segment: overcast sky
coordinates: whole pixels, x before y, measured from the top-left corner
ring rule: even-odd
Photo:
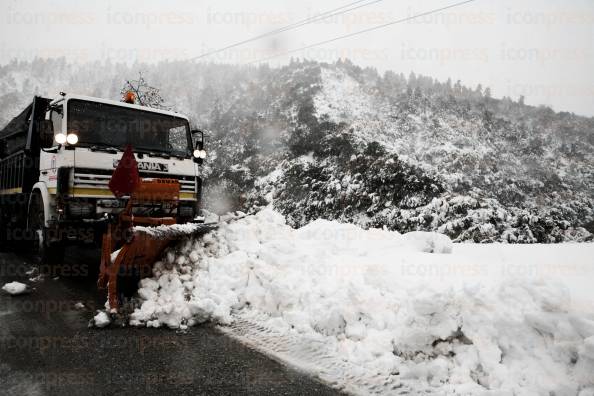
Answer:
[[[291,55],[331,62],[340,57],[348,57],[356,64],[374,66],[381,71],[389,69],[407,74],[412,71],[445,80],[449,77],[472,86],[481,83],[492,88],[494,96],[526,97],[526,103],[551,105],[555,110],[564,110],[594,116],[594,0],[477,0],[456,8],[300,52]],[[161,1],[103,0],[94,2],[75,0],[0,0],[2,11],[0,22],[0,65],[15,59],[64,56],[75,63],[104,59],[151,62],[184,59],[282,27],[318,13],[348,4],[353,0],[300,1],[294,0],[204,0],[175,0]],[[245,63],[267,57],[280,51],[289,50],[452,4],[457,0],[378,0],[375,4],[266,39],[253,42],[207,58],[219,62]],[[288,62],[286,56],[267,61],[274,65]]]

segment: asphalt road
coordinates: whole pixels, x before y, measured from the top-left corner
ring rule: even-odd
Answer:
[[[165,329],[115,328],[102,329],[88,328],[88,322],[105,299],[96,292],[94,271],[98,258],[97,250],[76,248],[68,250],[65,264],[54,269],[40,268],[49,275],[41,281],[31,282],[26,272],[36,265],[35,259],[21,253],[0,253],[0,286],[15,279],[34,287],[30,294],[19,296],[10,296],[0,291],[0,395],[136,395],[157,394],[194,395],[266,394],[283,395],[324,394],[333,395],[338,393],[313,379],[242,345],[208,325],[191,328],[184,333]],[[74,306],[80,301],[86,306],[80,310]]]

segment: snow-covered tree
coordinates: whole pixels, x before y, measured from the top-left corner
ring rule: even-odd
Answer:
[[[171,106],[166,105],[159,89],[148,84],[140,71],[137,80],[127,80],[121,90],[121,96],[124,97],[127,93],[132,92],[134,95],[134,99],[135,103],[144,106],[161,109],[165,109],[169,110]]]

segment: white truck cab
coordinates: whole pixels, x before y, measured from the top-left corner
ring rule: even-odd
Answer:
[[[20,228],[30,230],[33,222],[43,229],[45,243],[75,239],[88,238],[90,234],[84,232],[111,214],[119,212],[125,205],[126,197],[119,199],[114,196],[107,185],[127,145],[132,145],[141,178],[160,178],[177,179],[180,184],[180,200],[176,215],[182,222],[196,218],[201,190],[199,167],[206,154],[200,131],[191,131],[188,118],[175,112],[116,101],[78,95],[61,93],[56,99],[36,97],[31,105],[0,132],[0,220],[9,225],[3,232],[4,237],[14,231],[19,219],[25,218],[27,225]],[[8,205],[16,200],[7,197],[19,198],[19,202],[28,201],[25,217],[16,213],[20,208]],[[73,235],[64,232],[66,228],[76,229]]]

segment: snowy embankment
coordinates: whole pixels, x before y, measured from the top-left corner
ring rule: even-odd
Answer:
[[[198,240],[185,242],[154,266],[154,278],[142,280],[139,296],[145,301],[131,316],[132,325],[183,327],[208,320],[217,322],[232,335],[313,373],[347,391],[393,393],[412,391],[509,394],[594,394],[594,293],[592,289],[594,244],[536,245],[454,245],[443,235],[426,233],[400,234],[381,230],[363,230],[355,226],[319,220],[296,231],[285,225],[282,216],[268,209],[226,225]]]

